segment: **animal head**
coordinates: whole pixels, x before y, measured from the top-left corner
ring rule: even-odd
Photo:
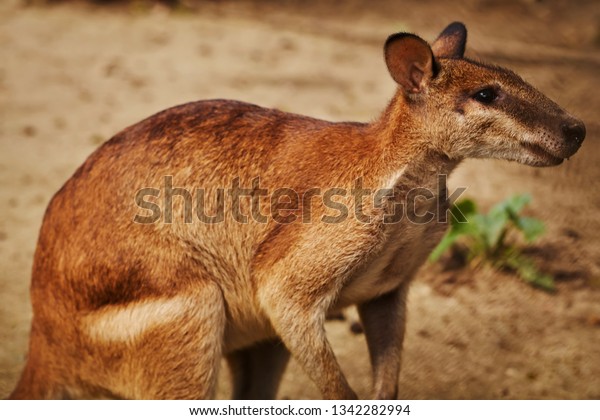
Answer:
[[[514,161],[533,166],[550,166],[559,164],[578,150],[585,136],[585,127],[583,123],[566,112],[555,103],[510,70],[464,58],[467,31],[462,23],[453,23],[446,28],[431,46],[417,35],[405,33],[390,35],[385,45],[385,57],[389,72],[398,85],[398,91],[392,105],[410,112],[396,111],[402,115],[410,115],[410,129],[414,137],[422,140],[427,148],[436,150],[453,159],[475,158],[495,158]]]

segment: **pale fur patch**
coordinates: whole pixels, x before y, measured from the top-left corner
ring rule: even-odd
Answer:
[[[395,171],[386,178],[385,179],[383,183],[383,189],[393,189],[397,184],[404,173],[406,168],[405,167],[403,168]]]
[[[397,248],[392,245],[387,245],[386,249],[363,271],[350,280],[350,284],[342,289],[339,299],[339,306],[343,307],[356,302],[363,302],[384,294],[398,287],[400,280],[396,277],[386,277],[382,274],[384,270],[390,263],[397,252]]]
[[[119,342],[134,341],[146,332],[156,327],[174,322],[188,311],[189,302],[186,296],[176,296],[172,298],[160,298],[133,303],[125,306],[117,306],[105,308],[87,315],[82,320],[83,329],[92,339],[109,342]]]

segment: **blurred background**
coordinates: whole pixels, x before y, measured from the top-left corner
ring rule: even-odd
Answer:
[[[511,68],[587,124],[588,135],[579,153],[559,167],[535,169],[496,161],[469,161],[451,177],[451,187],[468,186],[466,194],[484,209],[516,193],[530,193],[533,199],[528,214],[544,221],[548,232],[527,251],[538,265],[555,277],[558,290],[552,294],[530,287],[510,273],[488,268],[449,270],[437,263],[423,267],[409,295],[409,320],[399,393],[402,399],[600,398],[600,182],[599,147],[600,7],[598,1],[535,0],[397,1],[387,0],[305,1],[132,0],[128,1],[4,0],[0,1],[0,398],[9,395],[24,363],[31,313],[28,292],[32,260],[39,228],[48,200],[93,150],[118,131],[164,108],[194,100],[214,98],[238,99],[324,119],[370,121],[382,111],[396,89],[383,63],[382,45],[389,33],[408,30],[432,41],[447,24],[458,19],[468,27],[467,56]],[[356,315],[350,310],[345,321],[330,321],[327,329],[343,369],[361,397],[369,397],[370,370],[364,337],[349,330]],[[295,363],[290,364],[278,397],[283,398],[319,398],[318,392]],[[229,397],[227,371],[223,369],[218,398]]]

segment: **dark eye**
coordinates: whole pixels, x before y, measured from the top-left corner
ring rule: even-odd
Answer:
[[[492,88],[485,88],[479,91],[478,91],[473,95],[473,99],[483,104],[489,104],[493,102],[498,96],[497,92]]]

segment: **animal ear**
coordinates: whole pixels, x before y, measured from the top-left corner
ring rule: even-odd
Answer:
[[[453,22],[444,29],[432,45],[432,49],[435,57],[446,58],[462,58],[464,54],[465,50],[467,35],[466,27],[461,22]]]
[[[384,46],[385,59],[389,72],[393,79],[408,93],[420,93],[433,76],[434,70],[434,59],[432,51],[428,43],[416,35],[405,33],[399,33],[389,36]]]

